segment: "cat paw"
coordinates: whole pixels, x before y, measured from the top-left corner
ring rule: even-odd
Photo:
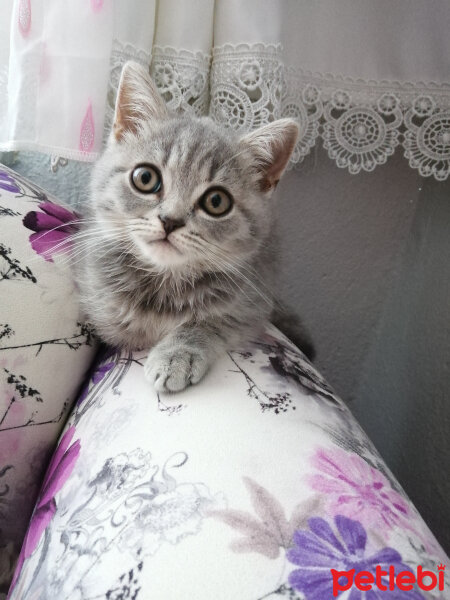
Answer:
[[[144,366],[144,371],[146,378],[154,387],[157,392],[177,392],[185,389],[188,385],[198,383],[202,378],[209,367],[209,363],[206,357],[200,353],[186,348],[180,348],[169,350],[156,347],[151,350]]]

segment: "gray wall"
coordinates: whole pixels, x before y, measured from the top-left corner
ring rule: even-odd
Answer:
[[[363,362],[394,279],[398,258],[406,243],[418,202],[418,189],[423,182],[399,155],[373,172],[353,176],[335,166],[322,151],[317,151],[300,170],[289,172],[277,191],[279,236],[281,245],[282,271],[280,282],[282,296],[294,310],[300,313],[313,334],[317,348],[317,364],[327,375],[330,381],[347,401],[354,398]]]
[[[353,410],[383,454],[388,458],[390,465],[426,519],[431,528],[446,547],[450,550],[450,403],[449,399],[450,377],[450,186],[428,179],[423,185],[398,273],[386,302],[375,338],[365,361]]]
[[[447,389],[450,385],[450,185],[420,178],[399,154],[374,172],[352,176],[336,167],[319,149],[298,171],[289,173],[278,192],[279,231],[283,266],[279,284],[282,296],[293,309],[301,315],[311,332],[317,348],[317,365],[347,402],[442,544],[450,550],[450,404]]]

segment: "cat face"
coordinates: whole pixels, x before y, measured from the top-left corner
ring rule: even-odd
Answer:
[[[118,93],[114,129],[105,152],[96,167],[93,179],[93,196],[96,219],[101,224],[103,235],[116,237],[121,246],[147,267],[162,270],[220,271],[234,268],[251,257],[266,240],[272,222],[270,195],[285,167],[297,138],[297,125],[289,120],[278,121],[244,137],[222,130],[210,118],[170,117],[146,70],[128,62],[124,69]]]

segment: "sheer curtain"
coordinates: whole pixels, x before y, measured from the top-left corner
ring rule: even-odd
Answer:
[[[450,5],[447,0],[433,0],[432,7],[424,0],[259,0],[126,0],[3,0],[0,10],[0,150],[24,149],[37,150],[71,159],[94,161],[110,122],[119,73],[123,63],[130,58],[148,66],[161,92],[172,109],[208,114],[226,126],[243,132],[282,115],[296,117],[302,132],[292,161],[299,162],[320,142],[336,164],[353,174],[371,170],[386,161],[400,145],[410,165],[424,175],[446,180],[450,170],[450,94],[448,60],[450,53]]]

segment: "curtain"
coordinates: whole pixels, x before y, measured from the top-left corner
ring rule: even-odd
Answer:
[[[0,150],[35,150],[69,159],[92,161],[98,156],[110,124],[119,74],[124,61],[131,59],[148,66],[162,95],[172,109],[210,115],[215,120],[238,131],[247,131],[276,118],[288,116],[298,119],[301,133],[292,161],[299,163],[320,143],[337,166],[353,174],[371,170],[386,162],[399,146],[411,167],[423,175],[445,180],[450,173],[450,93],[448,59],[450,52],[450,3],[446,0],[425,0],[225,0],[49,0],[2,0],[0,11]]]

